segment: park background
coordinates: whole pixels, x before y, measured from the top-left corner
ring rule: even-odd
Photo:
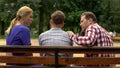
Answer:
[[[114,33],[115,31],[116,35],[114,38],[114,46],[120,46],[119,35],[120,37],[120,4],[120,0],[0,0],[0,45],[6,45],[5,38],[5,31],[8,27],[11,21],[16,15],[15,15],[17,11],[20,7],[25,5],[31,7],[33,10],[34,11],[33,16],[33,22],[31,26],[29,26],[29,27],[31,31],[31,38],[32,46],[39,46],[38,42],[38,38],[39,34],[40,34],[45,31],[49,29],[50,29],[49,21],[51,13],[52,13],[56,10],[62,10],[65,14],[66,18],[65,21],[65,25],[63,29],[64,30],[66,31],[71,30],[75,33],[80,33],[81,29],[79,26],[80,18],[81,13],[85,11],[91,11],[95,13],[97,17],[98,21],[98,23],[108,31]],[[78,54],[74,56],[83,56]],[[6,54],[2,54],[0,55],[4,55]],[[116,55],[119,56],[120,56],[120,55]]]
[[[32,45],[34,45],[38,46],[38,40],[39,34],[40,34],[45,31],[50,29],[49,21],[51,13],[52,13],[57,10],[62,10],[65,14],[66,17],[65,22],[65,27],[64,25],[63,30],[68,31],[70,30],[74,32],[75,33],[80,33],[81,29],[79,25],[80,20],[80,16],[82,12],[86,11],[90,11],[94,12],[97,17],[98,21],[99,24],[103,27],[109,32],[113,34],[116,33],[116,35],[117,36],[113,37],[114,41],[114,46],[119,46],[120,42],[119,40],[120,38],[120,19],[120,0],[0,0],[0,45],[6,45],[5,38],[5,31],[8,27],[9,26],[11,21],[16,15],[17,10],[22,6],[28,6],[32,8],[34,12],[33,15],[33,22],[31,26],[29,26],[29,27],[31,31],[31,39]]]
[[[34,45],[38,45],[38,38],[39,34],[40,34],[45,31],[50,29],[49,21],[51,13],[52,13],[56,10],[62,10],[65,14],[66,17],[65,22],[65,27],[64,25],[63,30],[68,31],[70,30],[74,32],[75,33],[80,33],[81,29],[79,25],[80,20],[80,16],[82,12],[87,11],[91,11],[95,13],[97,17],[98,21],[98,23],[108,31],[112,33],[116,33],[117,37],[117,43],[119,42],[120,30],[120,4],[120,0],[0,0],[0,45],[5,45],[5,31],[8,27],[9,26],[11,21],[16,15],[17,10],[22,6],[26,5],[32,8],[34,12],[33,15],[33,22],[31,26],[29,26],[29,27],[31,31],[31,36],[32,40],[37,41],[32,44]]]

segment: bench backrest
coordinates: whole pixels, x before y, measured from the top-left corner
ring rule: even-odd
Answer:
[[[101,57],[97,58],[79,57],[59,57],[58,54],[61,53],[72,54],[77,53],[81,54],[88,53],[99,54],[97,53],[112,54],[119,54],[120,52],[120,47],[82,47],[74,46],[76,47],[70,46],[66,47],[62,46],[27,46],[23,47],[19,46],[0,46],[0,52],[6,52],[4,53],[10,52],[10,53],[14,52],[19,53],[53,53],[56,55],[53,57],[46,57],[30,56],[7,56],[9,55],[5,56],[0,56],[0,63],[10,63],[25,64],[55,64],[55,68],[58,68],[59,63],[60,64],[64,65],[71,64],[120,64],[120,57],[107,57],[109,58],[103,57],[105,58]],[[2,66],[1,64],[0,68],[18,68],[23,67],[21,68],[25,68],[27,67],[25,66],[6,66],[8,65]],[[51,67],[47,67],[41,66],[42,67],[37,66],[33,67],[35,66],[28,66],[27,68],[49,68]]]

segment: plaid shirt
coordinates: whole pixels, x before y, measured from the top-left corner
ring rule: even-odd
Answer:
[[[110,35],[109,36],[108,32],[96,23],[91,25],[86,29],[85,34],[85,36],[74,35],[71,37],[73,41],[77,43],[78,45],[87,46],[113,46],[113,42]]]
[[[86,29],[85,34],[85,36],[74,35],[71,37],[73,41],[77,43],[78,45],[92,47],[90,46],[104,47],[109,47],[113,46],[113,42],[111,37],[105,29],[104,29],[96,23],[91,25]],[[114,57],[114,54],[85,54],[85,57]],[[98,67],[108,66],[112,67],[113,66],[114,68],[114,65],[86,65],[89,66],[95,66],[93,67],[98,66],[96,67],[100,66]]]

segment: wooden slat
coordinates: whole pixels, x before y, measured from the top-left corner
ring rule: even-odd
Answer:
[[[28,67],[24,66],[0,66],[0,68],[54,68],[56,67],[51,67],[41,66],[40,67],[34,66],[26,66]],[[71,67],[58,67],[61,68],[94,68],[92,67],[85,67],[77,66],[73,66]],[[93,67],[96,68],[114,68],[112,67]],[[120,67],[113,67],[116,68],[120,68]]]
[[[24,56],[0,56],[0,62],[3,63],[14,63],[27,64],[55,64],[54,59],[54,57],[38,57]]]
[[[55,68],[53,67],[41,66],[0,66],[0,68]]]
[[[20,46],[0,46],[0,52],[11,52],[26,53],[54,53],[57,49],[59,52],[60,53],[120,53],[120,47],[83,47],[73,46],[75,47],[71,46],[66,47],[64,46],[24,46],[26,47]]]
[[[36,57],[24,56],[26,57],[20,56],[0,56],[0,62],[5,63],[13,63],[28,64],[55,64],[54,60],[55,62],[54,57],[49,58],[51,57]],[[70,64],[120,64],[120,58],[116,57],[117,58],[89,58],[85,57],[87,58],[83,57],[85,58],[79,57],[81,58],[75,57],[73,58],[59,58],[58,62],[59,60],[59,64],[65,64],[63,65]]]
[[[59,64],[81,64],[79,65],[83,64],[81,65],[88,64],[120,64],[120,58],[115,57],[117,58],[91,58],[83,57],[85,58],[80,57],[82,58],[59,58],[58,62],[59,60]]]

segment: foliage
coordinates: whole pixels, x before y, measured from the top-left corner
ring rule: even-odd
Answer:
[[[80,31],[79,20],[80,22],[80,16],[83,11],[92,11],[93,12],[98,16],[102,13],[99,13],[103,10],[101,10],[102,8],[100,6],[102,1],[92,0],[59,0],[58,5],[58,7],[57,8],[63,11],[66,15],[66,19],[65,24],[66,22],[65,26],[65,30],[71,30],[75,32],[76,33]],[[98,8],[99,7],[101,8]]]
[[[65,25],[63,29],[67,31],[67,30],[71,30],[75,32],[76,33],[80,31],[81,30],[79,25],[80,17],[81,13],[85,11],[91,11],[95,13],[97,17],[99,24],[102,26],[106,29],[110,31],[114,31],[113,30],[120,32],[119,29],[120,29],[119,26],[119,17],[115,16],[119,14],[119,12],[115,15],[114,15],[118,10],[117,8],[119,8],[119,3],[116,8],[115,8],[114,8],[117,2],[119,2],[119,0],[113,1],[115,0],[0,0],[0,21],[4,21],[6,26],[5,25],[6,29],[9,25],[10,21],[14,18],[17,11],[21,6],[25,5],[29,6],[33,9],[34,13],[33,22],[31,26],[30,25],[30,29],[31,29],[33,33],[38,33],[39,31],[39,27],[41,30],[45,31],[49,29],[50,28],[49,21],[51,13],[52,13],[56,10],[61,10],[65,13],[66,17],[65,21]],[[116,21],[115,25],[112,25],[114,21],[115,23]],[[44,27],[40,28],[41,26],[42,24],[43,26]],[[42,20],[42,21],[40,20],[41,18]],[[114,2],[113,4],[111,3]],[[42,9],[40,8],[43,7]]]
[[[1,7],[0,12],[0,21],[4,21],[5,23],[5,27],[7,28],[9,26],[10,22],[16,15],[17,10],[22,6],[26,5],[27,6],[31,7],[33,9],[34,13],[33,16],[34,14],[34,18],[35,20],[32,22],[38,22],[38,20],[36,20],[37,17],[38,19],[38,11],[39,13],[38,8],[39,6],[38,5],[40,0],[34,0],[36,1],[32,0],[1,0],[0,3],[0,9]],[[36,27],[36,25],[35,27],[36,23],[32,23],[34,24],[30,26],[33,28]],[[37,4],[37,5],[36,6],[36,4]],[[4,6],[4,7],[3,8],[3,6]]]

